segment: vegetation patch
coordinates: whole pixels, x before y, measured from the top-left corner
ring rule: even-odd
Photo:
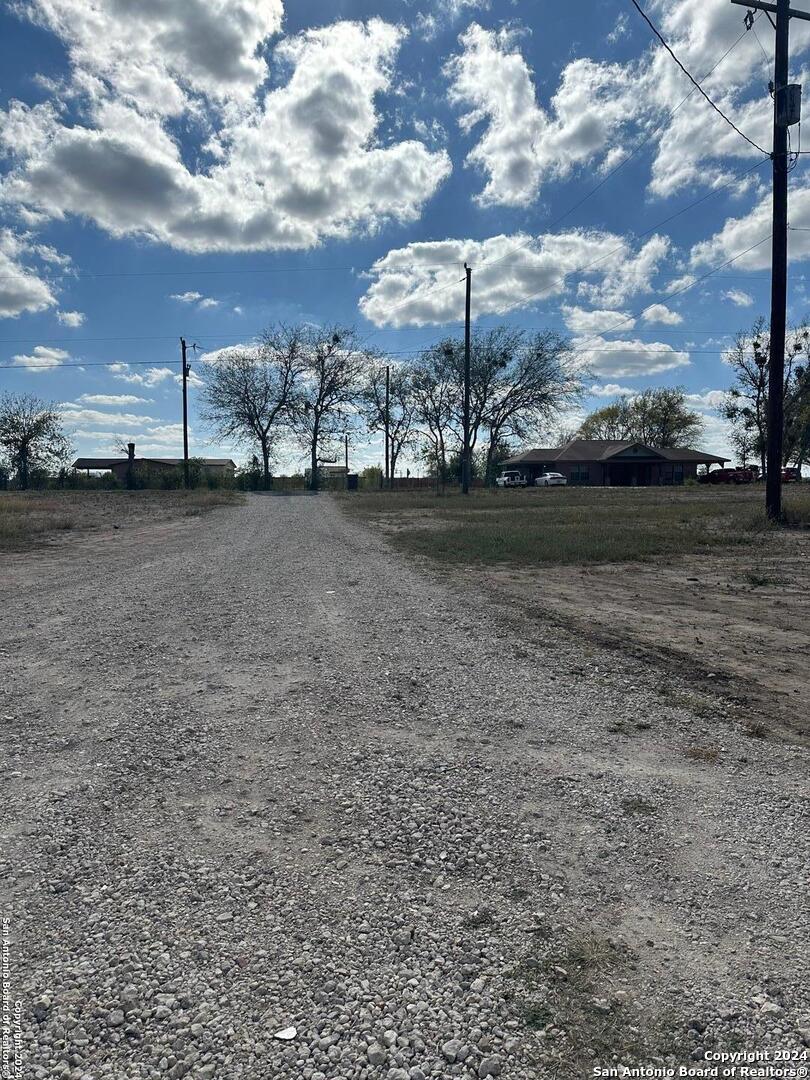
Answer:
[[[243,497],[234,491],[197,489],[188,491],[100,491],[0,492],[0,551],[25,551],[69,530],[92,531],[120,528],[135,524],[160,523],[198,515],[220,506],[237,504]]]
[[[338,497],[346,512],[382,527],[398,548],[444,563],[523,566],[649,561],[710,552],[763,541],[768,533],[760,492],[695,488],[661,489],[559,488],[511,491],[474,490],[467,499],[454,492],[380,492],[347,494]],[[793,519],[804,526],[810,523],[810,497],[802,491],[785,494]]]

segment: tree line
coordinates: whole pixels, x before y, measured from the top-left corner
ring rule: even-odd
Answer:
[[[256,346],[225,349],[201,365],[200,415],[212,437],[256,455],[260,486],[270,486],[279,453],[296,446],[308,456],[310,486],[318,487],[320,465],[340,458],[343,441],[384,434],[388,420],[389,478],[400,472],[403,455],[418,460],[429,474],[443,482],[458,479],[463,445],[464,341],[447,336],[407,361],[397,361],[366,345],[353,327],[279,324],[266,330]],[[470,442],[475,474],[491,484],[502,462],[520,446],[544,437],[558,445],[574,438],[637,441],[660,447],[694,446],[703,434],[703,417],[691,405],[683,387],[650,388],[636,394],[625,394],[589,414],[576,428],[560,427],[559,420],[582,398],[587,370],[578,364],[567,339],[553,330],[534,333],[503,326],[473,332],[471,339]],[[23,489],[38,475],[50,475],[67,466],[71,449],[57,407],[33,396],[4,394],[0,398],[0,482],[11,477]],[[748,331],[740,332],[725,358],[735,379],[717,409],[729,425],[730,439],[743,465],[756,456],[764,469],[767,442],[768,338],[766,322],[759,318]],[[789,332],[786,349],[784,463],[801,467],[810,457],[810,331],[804,323]]]
[[[447,479],[463,447],[464,341],[446,337],[411,360],[398,363],[362,343],[353,328],[337,326],[325,328],[282,326],[266,331],[257,348],[225,350],[202,368],[201,419],[217,438],[259,450],[264,484],[271,484],[273,462],[280,448],[296,442],[309,458],[309,485],[316,489],[320,464],[338,458],[344,437],[388,432],[390,478],[394,478],[405,451],[420,459],[438,478]],[[514,328],[498,327],[471,335],[470,448],[482,456],[484,475],[491,481],[505,448],[534,437],[562,410],[579,399],[583,391],[582,378],[566,339],[553,331],[532,334]]]

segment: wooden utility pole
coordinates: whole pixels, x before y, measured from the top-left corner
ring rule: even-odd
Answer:
[[[182,336],[180,340],[181,348],[182,376],[183,433],[183,457],[184,485],[187,489],[190,485],[188,441],[188,421],[187,398],[187,380],[190,369],[186,359],[187,351],[186,340]]]
[[[734,4],[751,9],[758,9],[775,15],[775,53],[773,91],[774,106],[772,167],[773,171],[771,306],[767,425],[766,513],[769,518],[778,522],[782,516],[782,469],[784,422],[784,360],[786,331],[787,273],[788,127],[799,120],[791,116],[789,79],[789,24],[792,17],[810,21],[810,13],[791,9],[789,0],[776,0],[772,3],[764,0],[730,0]]]
[[[466,280],[464,383],[463,418],[462,479],[462,493],[466,495],[469,491],[471,474],[470,427],[471,335],[471,268],[464,262]]]
[[[390,466],[390,365],[386,365],[386,372],[385,397],[385,487],[391,487]]]

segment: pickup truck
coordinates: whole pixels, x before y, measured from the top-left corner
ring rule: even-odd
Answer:
[[[521,474],[518,470],[504,470],[496,479],[496,485],[503,488],[510,487],[528,487],[528,481],[526,477]]]

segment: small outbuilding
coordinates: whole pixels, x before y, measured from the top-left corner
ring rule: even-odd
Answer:
[[[704,451],[686,448],[657,448],[640,442],[576,439],[560,447],[530,449],[502,463],[504,468],[517,469],[531,482],[545,472],[560,472],[571,485],[604,486],[638,486],[681,485],[688,479],[696,479],[699,464],[709,469],[713,464],[724,465],[729,459]]]

